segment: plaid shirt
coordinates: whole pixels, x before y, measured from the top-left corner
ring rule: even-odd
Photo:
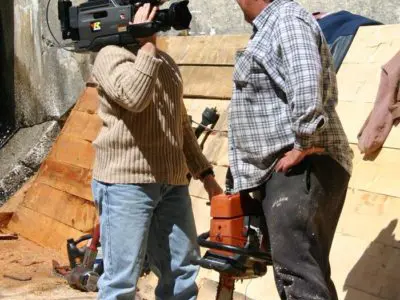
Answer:
[[[323,148],[351,174],[353,154],[335,109],[337,102],[337,85],[330,52],[319,26],[310,14],[296,2],[289,0],[275,0],[264,9],[253,22],[254,33],[244,51],[238,52],[233,78],[234,86],[229,112],[229,158],[236,191],[253,188],[263,183],[270,175],[276,163],[283,153],[291,149],[306,149],[314,146]]]

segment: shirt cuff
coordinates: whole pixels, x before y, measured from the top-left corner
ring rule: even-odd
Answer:
[[[300,150],[302,151],[306,149],[308,149],[314,146],[313,141],[313,135],[318,133],[319,132],[324,129],[327,123],[328,119],[325,115],[320,115],[319,117],[315,119],[312,123],[304,124],[301,130],[295,132],[304,132],[308,134],[303,134],[303,135],[296,133],[296,136],[294,144],[294,149]]]
[[[213,175],[211,176],[215,177],[215,174],[212,167],[209,168],[200,173],[199,176],[198,176],[201,181],[202,181],[209,175]]]
[[[313,147],[313,145],[312,136],[305,136],[301,137],[297,135],[294,144],[294,149],[298,150],[303,151],[312,147]]]

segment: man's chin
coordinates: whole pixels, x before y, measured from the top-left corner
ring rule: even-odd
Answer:
[[[251,18],[245,14],[244,13],[244,18],[247,23],[252,24],[252,20],[253,22],[252,18]]]

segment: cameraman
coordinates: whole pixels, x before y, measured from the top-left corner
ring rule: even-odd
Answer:
[[[103,121],[103,126],[94,144],[96,150],[92,185],[95,202],[99,210],[101,231],[101,242],[104,260],[104,272],[99,281],[99,299],[135,299],[136,287],[146,252],[153,270],[159,279],[155,292],[157,299],[195,299],[198,291],[195,281],[199,268],[191,264],[190,260],[199,257],[199,248],[196,242],[197,237],[186,177],[188,168],[194,179],[201,179],[210,197],[223,192],[214,178],[211,166],[202,153],[190,124],[183,101],[182,79],[176,64],[167,54],[156,49],[155,36],[138,40],[140,45],[127,48],[108,45],[99,52],[93,67],[93,78],[97,82],[100,101],[99,115]],[[146,4],[139,8],[134,17],[133,24],[151,22],[155,15],[157,8]]]

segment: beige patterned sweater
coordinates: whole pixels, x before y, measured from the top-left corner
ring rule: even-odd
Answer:
[[[211,167],[209,163],[202,153],[188,119],[187,113],[183,101],[182,79],[177,66],[172,59],[164,52],[160,51],[154,56],[142,50],[135,49],[129,50],[116,46],[106,46],[97,55],[92,72],[93,78],[97,83],[100,100],[99,115],[103,121],[103,125],[99,134],[93,143],[96,151],[93,173],[94,179],[108,183],[163,183],[177,185],[187,184],[186,176],[188,169],[195,179],[205,170]]]

